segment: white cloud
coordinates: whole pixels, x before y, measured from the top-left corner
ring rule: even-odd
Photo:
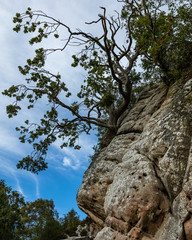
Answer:
[[[66,167],[72,167],[72,160],[67,157],[64,157],[63,162],[63,166]]]
[[[65,157],[63,159],[63,164],[64,168],[70,168],[74,170],[79,170],[80,166],[80,162],[79,159],[76,158],[76,156],[73,156],[73,158]]]

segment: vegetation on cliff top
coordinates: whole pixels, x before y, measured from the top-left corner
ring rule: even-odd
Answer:
[[[96,24],[101,26],[100,36],[79,30],[73,31],[69,26],[53,17],[48,15],[42,11],[34,11],[29,7],[25,13],[17,13],[13,20],[15,24],[14,31],[32,35],[29,41],[31,45],[41,43],[52,36],[56,39],[66,39],[61,47],[48,49],[41,47],[35,50],[35,55],[34,59],[28,59],[25,67],[19,66],[19,70],[26,78],[26,82],[11,86],[4,94],[15,99],[13,103],[7,106],[7,113],[9,117],[16,116],[21,109],[21,102],[25,100],[28,104],[29,109],[34,108],[39,99],[45,97],[48,104],[43,116],[38,123],[34,123],[27,119],[24,126],[15,129],[21,133],[20,142],[33,144],[34,151],[18,163],[17,167],[26,169],[36,173],[47,168],[45,160],[49,146],[59,138],[62,140],[61,148],[69,146],[79,150],[78,138],[81,133],[89,134],[92,129],[107,129],[105,143],[106,144],[116,132],[119,124],[119,118],[131,104],[135,94],[144,82],[162,80],[166,85],[170,85],[181,76],[182,70],[191,61],[192,7],[191,1],[175,0],[159,0],[155,1],[149,0],[118,0],[124,3],[122,13],[117,13],[112,17],[108,17],[105,8],[101,8],[102,12],[97,19],[85,24],[94,28]],[[74,102],[70,102],[71,90],[67,88],[64,77],[57,73],[53,73],[46,69],[46,61],[50,54],[58,52],[64,52],[71,44],[79,47],[79,54],[73,55],[72,67],[80,66],[88,73]],[[138,71],[137,66],[141,60],[142,74]],[[122,33],[126,38],[126,42],[122,43]]]

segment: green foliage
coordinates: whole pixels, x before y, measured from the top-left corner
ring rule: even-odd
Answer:
[[[84,226],[85,224],[89,225],[90,221],[88,218],[82,221],[80,220],[78,215],[73,209],[67,213],[64,217],[59,219],[57,211],[55,209],[54,202],[51,200],[38,199],[33,202],[25,202],[23,197],[17,192],[12,190],[11,188],[6,185],[4,180],[0,180],[0,240],[24,240],[28,239],[33,240],[45,240],[49,239],[54,240],[59,240],[63,238],[67,237],[67,235],[72,236],[76,235],[76,231],[79,224],[80,225]]]
[[[41,239],[40,236],[42,237],[42,240],[47,234],[48,229],[47,229],[51,222],[53,223],[52,229],[50,229],[50,234],[53,234],[54,229],[55,230],[57,231],[55,237],[56,235],[58,240],[59,238],[57,235],[61,234],[58,221],[57,222],[58,215],[54,208],[54,204],[52,200],[48,200],[38,199],[36,201],[32,202],[26,202],[25,206],[21,209],[22,213],[22,219],[24,227],[23,234],[24,238],[26,239],[28,238],[32,240],[37,240]]]
[[[72,57],[74,61],[72,64],[72,67],[76,67],[79,65],[87,71],[88,75],[84,82],[81,86],[81,91],[77,95],[77,97],[85,99],[84,104],[89,108],[97,104],[97,107],[101,107],[99,111],[105,111],[105,109],[111,106],[118,97],[118,87],[112,77],[109,69],[106,65],[106,59],[107,57],[102,51],[100,55],[96,49],[90,50],[90,46],[86,46],[86,50],[79,57],[74,55]],[[104,114],[104,112],[101,113]]]
[[[179,79],[181,76],[183,69],[189,66],[192,59],[191,56],[192,44],[191,40],[192,34],[191,22],[192,18],[192,11],[191,9],[192,5],[191,1],[173,0],[169,1],[163,0],[154,1],[150,0],[140,0],[132,2],[132,3],[128,1],[124,6],[122,12],[122,18],[125,19],[125,23],[131,33],[136,42],[136,47],[140,47],[143,53],[142,56],[142,66],[144,70],[144,74],[143,75],[145,79],[153,78],[155,80],[162,78],[167,85],[168,85]],[[130,19],[130,14],[133,14],[134,17]]]
[[[76,214],[78,213],[73,210],[75,209],[71,209],[71,211],[70,211],[65,215],[64,216],[62,220],[61,218],[61,223],[64,230],[64,233],[67,235],[72,236],[76,236],[76,232],[78,225],[80,225],[81,222],[78,215]]]
[[[40,235],[40,236],[39,240],[49,240],[47,239],[55,240],[59,240],[63,238],[64,237],[63,233],[63,229],[59,222],[60,221],[58,221],[54,219],[48,219],[46,222],[46,223]]]
[[[12,191],[10,187],[9,187],[5,184],[4,180],[0,180],[0,239],[3,240],[8,240],[6,239],[13,240],[17,240],[21,239],[19,233],[22,228],[22,217],[21,208],[24,204],[24,200],[22,196],[18,193],[14,191]]]

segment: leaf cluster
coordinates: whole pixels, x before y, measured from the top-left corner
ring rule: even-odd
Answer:
[[[0,180],[0,239],[5,240],[10,239],[10,240],[14,239],[18,240],[21,239],[19,233],[19,232],[22,227],[22,222],[21,217],[22,219],[22,214],[21,209],[24,204],[24,200],[22,196],[18,193],[16,191],[12,191],[12,189],[6,185],[4,180]]]
[[[106,107],[110,107],[118,97],[118,92],[117,85],[113,79],[111,75],[109,67],[106,63],[106,57],[101,50],[101,56],[95,49],[92,51],[88,51],[88,47],[86,45],[86,51],[78,57],[77,55],[72,55],[74,62],[72,63],[72,67],[75,67],[79,65],[84,68],[87,72],[87,77],[84,81],[83,85],[81,85],[81,91],[76,95],[80,98],[84,98],[84,105],[90,108],[97,104],[97,108],[101,113]]]
[[[140,46],[143,52],[142,57],[142,67],[144,70],[144,78],[146,79],[150,78],[159,79],[163,79],[167,85],[172,83],[181,77],[183,69],[187,67],[191,61],[191,24],[190,24],[192,15],[191,8],[191,1],[168,1],[160,0],[156,1],[146,0],[141,0],[139,1],[126,1],[122,11],[122,18],[125,19],[125,25],[132,33],[132,35],[136,42],[136,45]],[[134,21],[129,21],[130,14],[134,14]]]
[[[15,17],[13,19],[13,23],[16,24],[13,30],[18,33],[18,31],[19,33],[22,29],[24,34],[33,33],[37,33],[37,35],[32,37],[29,41],[30,45],[34,45],[33,44],[42,42],[42,40],[47,38],[52,34],[56,39],[59,38],[59,35],[57,30],[60,24],[59,22],[53,23],[55,22],[42,22],[41,19],[42,16],[47,16],[42,11],[38,11],[34,12],[30,9],[32,8],[28,8],[25,13],[21,14],[20,13],[16,13]],[[37,16],[34,22],[33,20],[34,16]]]

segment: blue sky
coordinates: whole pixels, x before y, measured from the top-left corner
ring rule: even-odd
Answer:
[[[92,152],[92,147],[96,142],[96,137],[83,135],[80,137],[79,142],[82,147],[80,151],[75,151],[69,148],[62,150],[59,147],[59,140],[51,148],[48,155],[49,169],[37,175],[23,170],[16,169],[16,163],[29,153],[32,148],[26,144],[21,144],[18,139],[19,134],[15,132],[15,127],[22,124],[26,119],[37,120],[41,109],[36,109],[33,111],[23,111],[16,118],[8,119],[5,109],[6,105],[10,103],[10,99],[0,94],[0,166],[0,178],[5,179],[8,186],[22,193],[27,201],[33,201],[38,198],[53,199],[57,210],[61,216],[69,211],[73,208],[78,212],[81,218],[86,217],[78,208],[76,202],[76,194],[82,180],[83,175],[89,164],[88,157]],[[119,10],[122,5],[115,0],[54,0],[13,0],[9,1],[5,0],[0,0],[0,44],[1,48],[0,65],[0,92],[7,88],[13,84],[20,83],[24,80],[18,70],[18,65],[23,66],[27,58],[30,58],[33,54],[34,49],[28,43],[28,37],[21,33],[17,34],[11,30],[13,29],[12,19],[16,12],[24,12],[29,6],[34,10],[40,9],[64,22],[73,28],[79,28],[86,30],[85,22],[97,19],[98,13],[102,11],[98,6],[103,6],[107,8],[107,13],[111,15],[114,14],[114,10]],[[71,55],[75,53],[75,49],[71,48],[65,51],[65,55],[59,56],[53,56],[48,64],[51,70],[65,74],[65,80],[70,88],[75,92],[84,76],[80,69],[75,70],[70,67]],[[95,28],[95,32],[100,31]]]

